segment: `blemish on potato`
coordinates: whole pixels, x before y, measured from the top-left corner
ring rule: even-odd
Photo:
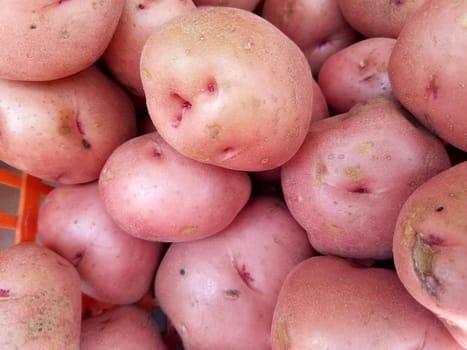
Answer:
[[[421,283],[423,288],[434,298],[438,298],[439,282],[433,273],[433,260],[435,253],[430,245],[425,242],[421,239],[420,235],[416,234],[416,241],[412,251],[412,257],[415,271]]]
[[[436,212],[440,212],[444,210],[444,207],[442,206],[440,206],[435,209]]]
[[[63,39],[68,39],[70,38],[70,34],[68,30],[66,29],[65,29],[61,31],[61,33],[60,37]]]
[[[85,149],[89,149],[91,148],[91,144],[85,139],[83,137],[82,142],[82,144]]]
[[[315,178],[317,187],[322,185],[324,175],[327,173],[327,169],[324,163],[320,161],[320,162],[317,163],[316,168],[316,178]]]
[[[329,222],[325,222],[326,227],[334,234],[338,234],[342,232],[341,231],[340,227],[334,224]]]
[[[357,180],[362,178],[363,173],[360,167],[361,166],[349,166],[344,169],[344,175],[353,180]]]
[[[144,9],[145,9],[145,5],[141,3],[140,2],[137,6],[137,8],[141,10]]]
[[[28,27],[32,30],[33,30],[37,28],[37,25],[36,24],[32,24]]]
[[[152,76],[149,71],[145,68],[142,68],[141,70],[141,74],[143,78],[144,79],[148,81],[152,80]]]
[[[238,299],[240,295],[240,291],[236,289],[226,289],[228,290],[224,290],[224,292],[223,292],[225,297],[230,300],[236,300]]]
[[[261,158],[261,163],[262,165],[266,165],[269,161],[269,159],[267,158],[263,158],[262,160]]]
[[[222,133],[223,129],[220,125],[216,124],[210,124],[212,125],[207,125],[206,127],[208,131],[211,138],[215,139]]]
[[[8,289],[4,289],[0,288],[0,298],[9,297],[10,295],[10,290]]]
[[[179,274],[182,276],[184,276],[186,273],[185,269],[183,268],[182,267],[179,271]]]
[[[194,226],[185,226],[181,228],[180,227],[179,233],[182,235],[186,235],[193,234],[198,228],[199,227],[192,225]]]
[[[276,332],[276,338],[278,342],[280,350],[285,350],[289,349],[290,343],[290,341],[288,333],[287,321],[286,320],[282,320],[277,323]]]
[[[439,88],[436,75],[430,75],[429,82],[429,83],[425,90],[426,92],[426,94],[425,99],[429,99],[431,97],[433,99],[437,99],[439,90]]]
[[[370,141],[369,142],[365,142],[360,144],[357,149],[358,154],[361,155],[367,155],[373,147],[374,145],[374,143]]]
[[[197,151],[187,150],[183,150],[183,152],[182,153],[188,157],[201,161],[207,161],[210,159],[209,156],[201,152]]]

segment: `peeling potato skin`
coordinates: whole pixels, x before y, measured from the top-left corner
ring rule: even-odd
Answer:
[[[462,162],[433,177],[416,189],[404,204],[397,220],[393,243],[394,260],[397,272],[402,282],[413,297],[419,302],[438,316],[446,325],[453,335],[463,346],[467,346],[467,297],[465,291],[467,287],[467,262],[465,258],[467,251],[467,162]]]

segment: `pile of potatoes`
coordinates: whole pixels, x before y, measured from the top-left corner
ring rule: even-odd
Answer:
[[[46,350],[149,350],[271,350],[413,349],[436,350],[467,349],[467,228],[467,0],[384,1],[380,0],[33,0],[1,3],[0,17],[0,161],[44,180],[54,187],[41,204],[36,242],[18,244],[0,251],[0,349]],[[157,323],[149,310],[157,304],[168,323]],[[162,327],[173,327],[174,335]]]

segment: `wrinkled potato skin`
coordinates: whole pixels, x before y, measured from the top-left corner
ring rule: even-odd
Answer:
[[[260,17],[248,11],[226,7],[203,7],[177,18],[162,26],[150,36],[143,50],[141,65],[141,72],[149,113],[159,133],[173,147],[186,156],[207,163],[235,170],[252,171],[268,170],[281,165],[297,151],[306,134],[311,119],[313,94],[313,79],[305,57],[298,47],[274,26]]]
[[[367,37],[380,37],[397,38],[403,26],[407,21],[427,0],[405,0],[407,1],[393,0],[338,0],[339,6],[342,14],[347,22],[357,31]]]
[[[415,349],[432,350],[462,350],[435,316],[420,305],[409,295],[399,280],[395,272],[388,269],[361,267],[341,258],[330,256],[316,256],[308,259],[297,265],[288,275],[281,289],[274,312],[271,335],[272,339],[272,350],[359,350],[363,349],[382,350],[411,350]]]
[[[196,8],[191,0],[127,0],[121,17],[118,25],[110,43],[102,57],[103,61],[112,74],[116,78],[133,93],[140,96],[144,96],[140,73],[140,59],[142,50],[147,39],[153,31],[160,25],[177,16],[182,15]]]
[[[81,297],[79,276],[75,268],[66,260],[47,248],[31,243],[22,243],[0,251],[0,349],[5,350],[13,350],[17,349],[26,350],[79,350],[81,323]]]
[[[147,350],[169,350],[163,342],[156,324],[149,313],[136,306],[128,305],[113,308],[97,316],[85,319],[82,325],[81,342],[81,346],[80,350]]]
[[[249,11],[253,11],[256,7],[259,4],[260,0],[194,0],[194,3],[198,6],[225,6],[238,8],[243,9]]]
[[[321,89],[330,108],[334,114],[345,113],[354,105],[359,102],[363,102],[374,97],[381,96],[389,98],[393,98],[391,86],[387,72],[387,68],[390,56],[396,40],[391,38],[370,38],[351,45],[330,56],[324,63],[319,73],[318,82]]]
[[[337,0],[266,0],[263,7],[262,16],[275,25],[294,41],[304,52],[314,75],[317,76],[322,65],[328,57],[355,42],[357,38],[355,31],[349,26],[342,16],[339,9]]]
[[[110,41],[122,12],[125,0],[85,0],[77,1],[55,0],[35,0],[19,1],[1,0],[0,5],[0,47],[5,48],[0,55],[0,77],[5,79],[35,81],[41,81],[59,79],[74,74],[94,64],[103,53]]]
[[[107,158],[114,149],[126,140],[136,135],[136,120],[133,105],[124,91],[94,66],[73,76],[49,82],[25,82],[0,80],[0,109],[4,112],[0,113],[0,159],[14,167],[42,179],[61,184],[72,184],[88,182],[96,180]]]
[[[399,215],[394,236],[394,260],[398,276],[409,292],[415,299],[438,316],[445,324],[452,334],[463,346],[467,348],[467,299],[466,295],[467,283],[466,277],[467,263],[465,257],[467,253],[467,162],[462,162],[433,177],[416,189],[405,203]]]
[[[388,71],[394,94],[403,105],[426,126],[444,140],[462,150],[467,151],[467,119],[464,114],[467,109],[466,89],[467,85],[467,66],[465,62],[465,54],[467,50],[466,24],[464,15],[467,11],[467,1],[433,0],[425,3],[410,19],[403,28],[398,38],[389,62]]]

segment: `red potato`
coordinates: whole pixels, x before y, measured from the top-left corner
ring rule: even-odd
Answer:
[[[25,82],[0,80],[0,135],[0,159],[9,165],[35,176],[55,183],[72,184],[88,182],[96,180],[107,158],[114,149],[126,140],[136,135],[136,119],[131,101],[123,90],[94,66],[73,76],[49,82]]]
[[[87,295],[99,301],[114,304],[129,304],[134,303],[141,299],[151,286],[157,266],[162,255],[162,243],[144,241],[130,235],[119,228],[108,215],[100,198],[97,181],[89,184],[57,187],[47,195],[39,211],[38,224],[38,237],[43,244],[67,259],[77,268],[81,278],[81,289]]]
[[[194,3],[198,6],[225,6],[238,8],[250,11],[256,10],[255,9],[260,2],[260,0],[194,0]]]
[[[322,65],[328,57],[355,42],[357,38],[355,31],[350,27],[342,16],[339,9],[337,0],[265,0],[263,9],[262,16],[275,25],[295,42],[303,51],[311,67],[313,73],[316,77]]]
[[[58,79],[75,74],[94,64],[103,53],[111,39],[121,15],[125,0],[103,0],[99,1],[91,0],[72,1],[60,0],[37,0],[19,1],[1,0],[0,5],[2,9],[0,13],[0,47],[4,48],[0,56],[0,78],[16,80],[41,81]]]
[[[396,40],[391,38],[371,38],[360,41],[345,48],[330,56],[324,63],[319,73],[318,82],[322,92],[330,108],[334,114],[338,114],[346,112],[354,105],[359,102],[363,102],[370,98],[381,96],[389,98],[393,98],[392,90],[387,71],[389,59]]]
[[[319,256],[307,259],[295,267],[288,275],[281,289],[274,312],[271,335],[272,339],[272,350],[390,350],[411,350],[415,349],[428,350],[460,350],[461,348],[453,339],[439,320],[410,296],[400,282],[394,271],[380,268],[366,268],[337,257],[327,256]]]
[[[140,58],[143,47],[150,34],[160,25],[177,16],[183,15],[196,8],[191,0],[127,0],[121,17],[118,25],[110,43],[107,48],[102,58],[105,64],[112,74],[118,80],[133,93],[140,96],[144,96],[140,73]]]
[[[467,296],[465,292],[467,288],[467,262],[465,258],[467,251],[467,162],[462,162],[433,177],[416,189],[408,199],[401,210],[395,230],[394,239],[394,260],[398,276],[409,292],[417,301],[436,314],[463,347],[467,349]]]
[[[80,350],[163,350],[168,350],[162,339],[156,324],[149,313],[139,307],[131,305],[115,307],[106,311],[101,315],[89,318],[83,321],[82,325],[81,342]]]
[[[20,243],[0,251],[0,349],[5,350],[65,350],[79,350],[81,325],[81,299],[79,275],[75,268],[66,260],[48,248],[32,243]]]
[[[167,144],[157,133],[153,132],[130,140],[116,149],[105,164],[99,179],[99,188],[106,210],[116,223],[126,232],[136,237],[148,240],[171,242],[193,240],[216,234],[230,224],[249,199],[252,185],[247,174],[202,163],[183,156]]]
[[[367,37],[382,37],[397,38],[402,28],[407,21],[423,4],[427,0],[410,0],[406,1],[394,0],[338,0],[339,6],[343,16],[348,23],[357,31]]]
[[[239,350],[251,349],[260,350],[270,350],[270,329],[273,311],[280,288],[288,272],[301,261],[312,255],[313,251],[302,228],[297,224],[281,201],[272,197],[255,197],[225,230],[217,235],[202,240],[172,244],[163,259],[156,275],[155,288],[156,298],[180,335],[186,350],[216,350],[220,349]]]
[[[419,125],[412,123],[397,104],[384,98],[377,98],[353,107],[349,112],[313,123],[308,136],[301,148],[293,158],[283,166],[281,175],[283,192],[288,207],[294,217],[306,230],[312,246],[321,253],[360,259],[388,259],[392,257],[392,237],[399,210],[412,191],[426,180],[450,166],[450,160],[442,142]]]
[[[203,7],[177,18],[162,26],[151,35],[144,47],[141,60],[141,71],[149,113],[160,135],[175,149],[186,156],[198,161],[235,170],[252,171],[268,170],[279,166],[292,157],[303,141],[311,119],[313,95],[313,79],[304,55],[297,46],[274,26],[257,15],[247,11],[228,7]]]
[[[467,109],[466,89],[467,83],[467,67],[465,60],[467,49],[466,23],[464,13],[467,13],[467,1],[437,0],[432,0],[426,2],[407,22],[401,31],[393,50],[388,67],[388,72],[394,94],[405,107],[426,126],[447,142],[465,151],[467,150],[467,119],[464,114]]]

